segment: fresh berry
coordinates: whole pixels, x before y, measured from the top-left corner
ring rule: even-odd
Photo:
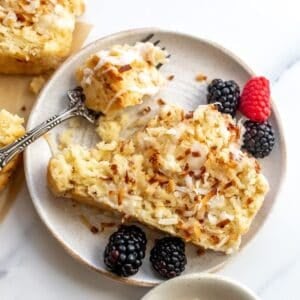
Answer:
[[[214,79],[208,86],[207,102],[210,104],[215,102],[220,112],[229,114],[233,117],[235,116],[237,108],[239,104],[240,98],[240,91],[239,87],[236,82],[232,80],[224,81],[220,79]]]
[[[154,269],[164,278],[171,278],[180,275],[184,271],[186,263],[185,249],[185,245],[183,241],[179,238],[175,237],[166,237],[156,241],[155,245],[150,254],[150,260]]]
[[[268,80],[264,77],[252,77],[246,84],[242,92],[240,102],[239,110],[248,118],[253,121],[259,122],[263,122],[267,120],[271,114],[270,93],[270,85]]]
[[[269,155],[272,150],[275,143],[275,139],[273,130],[271,124],[267,122],[261,123],[254,122],[250,120],[247,120],[244,125],[246,130],[243,136],[243,148],[245,149],[255,157],[258,158],[263,158]]]
[[[108,269],[117,275],[127,277],[136,274],[142,264],[142,260],[145,256],[145,252],[147,240],[144,232],[138,227],[134,225],[128,226],[122,225],[119,229],[110,236],[109,241],[105,249],[104,256],[104,262]]]

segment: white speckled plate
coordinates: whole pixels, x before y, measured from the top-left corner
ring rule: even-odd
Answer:
[[[187,35],[155,29],[140,29],[115,34],[101,39],[91,44],[67,60],[54,75],[42,92],[32,111],[28,124],[28,129],[32,128],[52,115],[58,113],[67,106],[66,90],[75,87],[74,71],[89,55],[101,49],[107,48],[114,44],[133,43],[142,39],[150,33],[155,33],[155,38],[161,40],[161,45],[165,46],[172,55],[170,63],[162,67],[162,73],[176,76],[162,92],[160,96],[167,100],[178,104],[188,109],[194,108],[201,103],[205,103],[205,94],[202,85],[195,80],[195,76],[200,73],[205,74],[209,80],[214,78],[235,79],[241,86],[254,74],[247,66],[231,53],[214,43]],[[72,256],[93,269],[113,278],[130,284],[151,286],[159,283],[163,280],[150,269],[148,254],[139,272],[134,276],[125,279],[116,276],[106,271],[102,257],[109,234],[116,228],[107,226],[103,232],[96,234],[90,233],[89,224],[99,227],[101,222],[111,223],[115,222],[101,212],[74,204],[70,201],[54,198],[47,188],[46,174],[47,166],[51,153],[46,140],[42,138],[28,148],[25,155],[25,166],[27,183],[34,204],[40,217],[53,235]],[[270,183],[271,189],[260,212],[257,216],[250,231],[243,239],[242,248],[255,236],[261,227],[270,211],[278,194],[285,171],[286,154],[282,131],[277,111],[273,105],[271,121],[276,132],[277,142],[272,154],[262,161],[263,170]],[[189,245],[187,249],[188,265],[187,263],[185,274],[196,272],[212,272],[221,267],[231,257],[222,254],[206,251],[204,255],[199,256],[194,246]],[[82,143],[95,143],[95,138],[92,127],[83,120],[77,134],[77,139]],[[154,238],[160,234],[148,230],[148,250],[150,249]],[[63,124],[53,131],[54,136],[64,131],[67,125]]]

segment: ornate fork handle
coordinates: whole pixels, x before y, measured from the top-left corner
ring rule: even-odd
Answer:
[[[26,147],[32,143],[40,137],[64,121],[73,117],[82,115],[82,110],[85,109],[81,103],[72,103],[69,108],[63,111],[59,114],[53,116],[36,127],[28,132],[13,143],[0,149],[0,170],[2,170],[13,157],[20,153],[24,151]]]

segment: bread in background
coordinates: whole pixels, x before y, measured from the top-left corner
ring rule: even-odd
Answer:
[[[83,0],[21,0],[17,1],[13,0],[0,0],[0,73],[9,74],[40,74],[46,71],[56,68],[69,54],[72,41],[72,36],[75,25],[75,18],[83,13],[84,9],[84,4]]]
[[[0,146],[1,148],[13,142],[24,134],[25,130],[23,126],[24,120],[18,116],[14,115],[3,109],[0,112]],[[0,173],[0,192],[4,189],[17,166],[20,159],[20,155],[17,155],[10,161]]]

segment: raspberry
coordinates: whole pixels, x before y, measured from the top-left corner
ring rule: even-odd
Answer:
[[[251,120],[258,122],[262,122],[266,121],[269,117],[271,112],[270,101],[270,88],[269,81],[264,77],[253,77],[246,83],[242,92],[240,102],[239,110],[247,117]]]

